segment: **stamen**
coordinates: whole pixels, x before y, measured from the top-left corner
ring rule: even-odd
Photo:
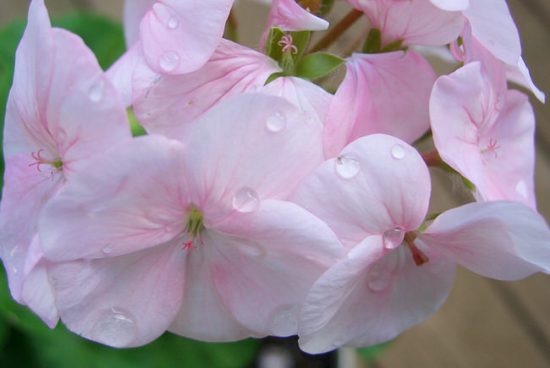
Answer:
[[[407,232],[405,235],[405,242],[406,244],[409,248],[412,254],[413,259],[415,263],[417,266],[421,266],[426,263],[429,262],[429,258],[416,246],[414,242],[416,238],[416,234],[413,232]]]
[[[35,166],[39,172],[42,172],[41,165],[47,165],[53,167],[51,171],[51,176],[57,171],[61,171],[63,167],[63,163],[61,159],[57,158],[52,160],[47,158],[43,155],[45,149],[39,149],[38,151],[30,153],[32,157],[35,161],[29,164],[29,166]]]
[[[493,153],[495,158],[498,156],[497,150],[501,147],[497,144],[497,140],[493,138],[490,138],[489,142],[486,148],[481,150],[482,153]]]
[[[278,45],[283,47],[282,48],[282,52],[285,53],[297,54],[298,52],[298,48],[294,45],[293,44],[293,39],[291,35],[290,34],[286,34],[279,40]]]

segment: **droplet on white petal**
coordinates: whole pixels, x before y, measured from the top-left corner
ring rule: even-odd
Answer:
[[[102,250],[102,252],[106,255],[110,254],[111,252],[112,254],[113,248],[111,244],[109,244],[105,246]]]
[[[176,18],[172,17],[168,20],[167,25],[167,27],[170,29],[174,30],[178,28],[179,24],[178,20]]]
[[[297,329],[297,318],[299,307],[296,305],[288,304],[290,305],[283,305],[277,308],[274,312],[272,320],[270,322],[270,329],[272,334],[278,336],[288,336],[296,333]]]
[[[174,51],[166,51],[161,57],[159,62],[159,66],[162,70],[166,72],[170,72],[174,70],[179,66],[180,60],[180,56]]]
[[[368,288],[374,292],[379,292],[385,290],[390,284],[392,280],[392,273],[385,267],[383,262],[379,261],[371,267],[372,268],[368,271],[367,280]]]
[[[344,155],[337,158],[335,162],[336,171],[339,176],[344,179],[350,179],[354,177],[359,173],[360,169],[360,164],[358,160],[354,157],[349,155]]]
[[[383,239],[384,247],[387,249],[394,249],[401,245],[403,241],[405,233],[402,229],[398,228],[394,228],[386,231],[383,234]]]
[[[13,267],[12,265],[11,270],[13,274],[17,274],[18,273],[18,269],[14,266]]]
[[[234,209],[240,212],[244,213],[248,213],[256,211],[259,207],[260,201],[258,194],[252,189],[247,187],[243,187],[237,191],[233,198],[232,204]]]
[[[404,158],[406,154],[404,147],[399,144],[397,144],[393,146],[391,150],[391,154],[394,159],[400,160]]]
[[[520,180],[516,185],[515,189],[518,194],[524,198],[527,199],[529,195],[528,192],[528,190],[526,182],[524,180]]]
[[[278,112],[276,112],[276,113],[268,117],[266,121],[266,126],[269,131],[272,132],[276,133],[281,131],[285,129],[286,125],[286,118],[282,113]]]
[[[248,242],[244,242],[240,244],[239,249],[241,251],[246,255],[250,256],[254,258],[260,258],[265,256],[266,252],[264,248],[256,244]]]
[[[103,99],[104,93],[104,83],[101,79],[101,81],[94,83],[90,88],[88,92],[88,96],[91,102],[98,103]]]
[[[135,339],[137,332],[137,327],[134,320],[129,313],[113,308],[104,311],[99,315],[99,319],[93,328],[91,334],[91,338],[99,342],[116,347],[124,347],[130,344]]]

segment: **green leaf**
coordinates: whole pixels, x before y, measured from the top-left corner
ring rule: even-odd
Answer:
[[[370,346],[371,347],[357,349],[357,353],[365,360],[369,362],[376,360],[379,355],[391,344],[391,340],[390,342],[386,342],[381,344]]]
[[[269,76],[264,84],[265,85],[269,84],[270,83],[280,77],[286,76],[286,73],[282,72],[276,72],[274,73],[273,73]]]
[[[299,62],[296,68],[296,76],[306,79],[313,80],[327,75],[335,70],[343,64],[345,60],[332,54],[319,52],[319,53],[308,54]]]

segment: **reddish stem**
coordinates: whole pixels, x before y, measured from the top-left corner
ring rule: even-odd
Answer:
[[[320,50],[325,49],[333,43],[337,39],[363,15],[363,12],[362,12],[353,8],[345,17],[340,20],[340,22],[335,25],[317,44],[313,46],[310,52],[315,52]]]

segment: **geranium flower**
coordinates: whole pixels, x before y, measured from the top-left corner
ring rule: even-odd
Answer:
[[[455,264],[459,264],[481,275],[503,280],[517,280],[539,271],[550,272],[550,230],[541,216],[528,207],[512,202],[473,203],[444,212],[424,230],[419,230],[427,212],[430,193],[430,179],[427,167],[415,149],[396,138],[384,135],[370,135],[348,145],[337,158],[326,161],[302,184],[294,197],[295,201],[326,222],[338,235],[349,250],[347,257],[337,262],[317,280],[308,295],[301,313],[299,331],[301,348],[310,353],[320,353],[343,346],[368,346],[391,339],[406,329],[424,320],[438,309],[445,300],[452,286]]]
[[[57,263],[50,269],[61,319],[73,331],[87,338],[117,347],[142,345],[156,338],[166,330],[197,339],[209,341],[226,341],[269,335],[288,336],[296,333],[297,314],[306,292],[320,274],[341,255],[341,246],[333,232],[321,221],[295,204],[285,201],[305,175],[322,161],[321,126],[315,122],[302,119],[302,113],[283,99],[256,94],[240,96],[223,102],[202,117],[191,129],[185,143],[156,136],[141,137],[92,162],[89,169],[67,185],[46,208],[40,222],[40,234],[46,256]]]
[[[13,85],[9,97],[5,122],[4,143],[4,155],[6,162],[6,171],[0,211],[1,256],[7,272],[11,293],[18,302],[28,305],[52,327],[57,322],[57,314],[45,270],[45,265],[37,236],[37,219],[44,205],[66,182],[70,182],[90,157],[102,152],[131,137],[125,111],[115,91],[106,78],[92,53],[77,36],[60,29],[52,29],[43,0],[33,0],[30,6],[28,24],[17,51]]]

